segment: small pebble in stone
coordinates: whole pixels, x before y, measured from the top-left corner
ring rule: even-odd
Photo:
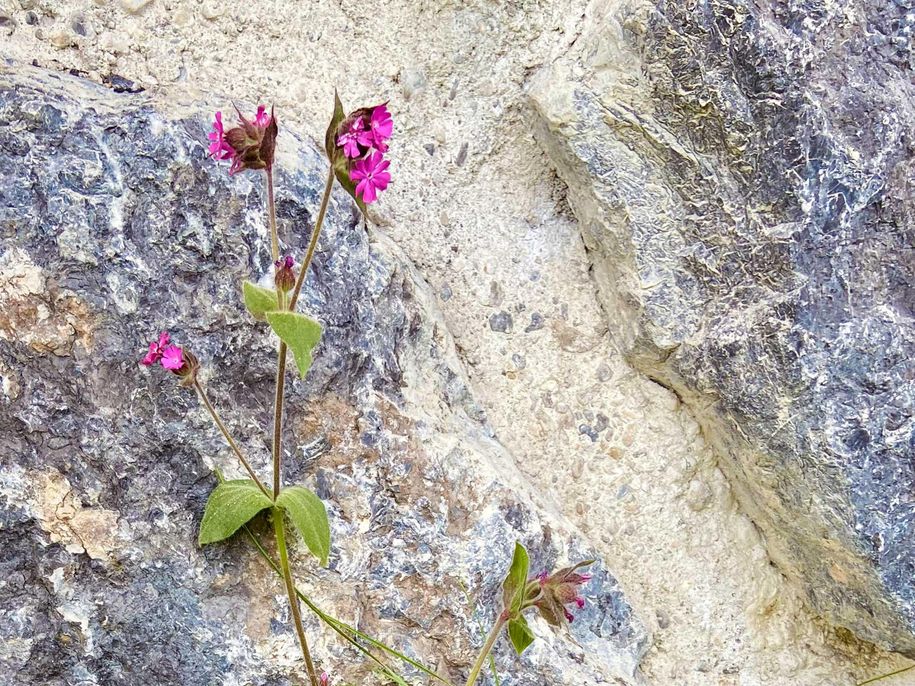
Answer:
[[[579,427],[580,434],[588,436],[592,442],[596,442],[598,440],[599,436],[598,432],[596,431],[590,426],[586,424],[581,424]]]
[[[511,314],[505,311],[501,311],[490,316],[489,320],[489,324],[492,331],[503,333],[510,333],[513,326],[513,320]]]
[[[448,301],[452,297],[453,293],[450,285],[446,282],[441,286],[440,291],[440,296],[443,301]]]
[[[524,357],[517,353],[512,354],[512,361],[515,366],[518,370],[524,369],[526,366],[526,361]]]
[[[463,143],[455,160],[455,164],[459,167],[463,165],[466,160],[469,146],[467,142]]]
[[[431,143],[430,144],[426,144],[423,146],[424,148],[430,156],[434,155],[435,151],[435,145]]]
[[[544,324],[544,319],[540,313],[535,311],[531,315],[530,324],[525,328],[525,332],[531,332],[539,330],[543,328]]]
[[[609,418],[602,413],[598,412],[596,415],[595,429],[599,432],[603,431],[608,427],[609,423]]]
[[[152,0],[120,0],[121,7],[130,14],[136,14],[143,10],[147,6],[151,4]]]
[[[414,96],[420,94],[425,88],[427,81],[425,74],[423,70],[415,67],[408,67],[401,70],[400,79],[404,98],[408,100]]]
[[[29,11],[26,16],[26,23],[29,25],[34,26],[39,23],[39,18],[37,14],[33,11]]]
[[[605,363],[601,363],[598,367],[597,372],[597,377],[599,381],[604,382],[609,381],[612,377],[612,372],[609,366]]]

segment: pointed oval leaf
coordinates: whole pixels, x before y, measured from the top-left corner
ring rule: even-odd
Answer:
[[[291,312],[281,311],[283,312],[267,312],[265,315],[268,322],[274,331],[288,347],[292,351],[300,376],[305,377],[312,363],[312,350],[319,341],[322,333],[322,327],[318,322],[304,315]]]
[[[200,528],[198,539],[200,546],[227,539],[263,509],[270,507],[273,503],[258,487],[252,479],[225,481],[218,484],[208,498]]]
[[[523,617],[520,616],[508,622],[508,633],[512,644],[518,654],[522,654],[533,642],[535,638],[527,622]]]
[[[335,175],[340,184],[352,197],[363,214],[366,214],[367,210],[365,203],[356,193],[356,184],[350,176],[350,160],[341,154],[336,156],[332,162]]]
[[[278,306],[278,299],[276,291],[258,286],[253,283],[245,280],[242,287],[244,303],[248,311],[257,319],[263,321],[265,318],[265,313],[269,311],[276,310]]]
[[[519,614],[524,600],[527,583],[529,566],[529,559],[527,551],[520,542],[516,542],[511,565],[503,583],[503,606],[514,616]]]
[[[309,549],[320,561],[322,565],[326,566],[330,550],[330,528],[325,506],[321,500],[312,491],[300,486],[292,486],[283,489],[277,500],[277,505],[285,510],[300,535]]]
[[[333,160],[337,155],[336,137],[339,126],[346,116],[342,103],[336,90],[334,96],[334,109],[331,120],[325,135],[325,149],[329,160]]]

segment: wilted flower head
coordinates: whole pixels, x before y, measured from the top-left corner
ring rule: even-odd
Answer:
[[[276,270],[274,280],[277,289],[283,292],[287,292],[294,287],[296,279],[293,268],[294,264],[293,256],[288,255],[275,261],[274,265]]]
[[[579,610],[585,606],[585,600],[580,594],[580,587],[593,577],[589,574],[583,574],[576,571],[593,563],[591,559],[559,570],[550,575],[544,572],[528,583],[531,588],[529,605],[536,607],[544,619],[549,623],[555,626],[560,626],[573,621],[574,617],[566,606],[574,604]]]
[[[148,352],[141,361],[142,365],[149,366],[159,362],[162,367],[181,377],[183,385],[191,385],[194,381],[199,364],[195,356],[178,346],[171,344],[169,332],[162,332],[157,340],[149,343]]]
[[[272,169],[274,158],[275,144],[278,128],[273,110],[268,114],[265,106],[260,105],[253,120],[248,120],[236,109],[239,119],[239,125],[225,132],[220,111],[216,113],[212,131],[209,135],[209,152],[217,160],[231,160],[230,173],[234,174],[245,169]]]

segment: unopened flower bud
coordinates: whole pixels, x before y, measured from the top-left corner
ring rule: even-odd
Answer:
[[[276,288],[283,293],[287,292],[293,288],[296,281],[296,277],[293,268],[295,259],[288,255],[274,262],[276,268],[274,280]]]

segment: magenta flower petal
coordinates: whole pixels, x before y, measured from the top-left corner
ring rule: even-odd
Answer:
[[[358,181],[355,191],[357,196],[361,198],[368,205],[378,199],[378,192],[386,189],[390,181],[390,175],[386,170],[390,164],[380,152],[376,152],[364,158],[356,161],[350,173],[350,178],[354,181]]]
[[[390,138],[393,132],[393,121],[391,115],[388,111],[385,104],[373,108],[369,123],[369,128],[372,134],[374,145],[379,151],[384,152],[387,148],[385,141]]]
[[[266,110],[266,106],[260,105],[257,110],[254,120],[255,126],[266,127],[270,122],[270,116]]]
[[[182,349],[178,346],[170,345],[163,352],[161,358],[161,365],[166,369],[173,371],[178,371],[184,364],[184,358]]]
[[[161,357],[161,354],[157,345],[154,341],[149,344],[149,350],[140,363],[146,366],[150,366],[158,362]]]

